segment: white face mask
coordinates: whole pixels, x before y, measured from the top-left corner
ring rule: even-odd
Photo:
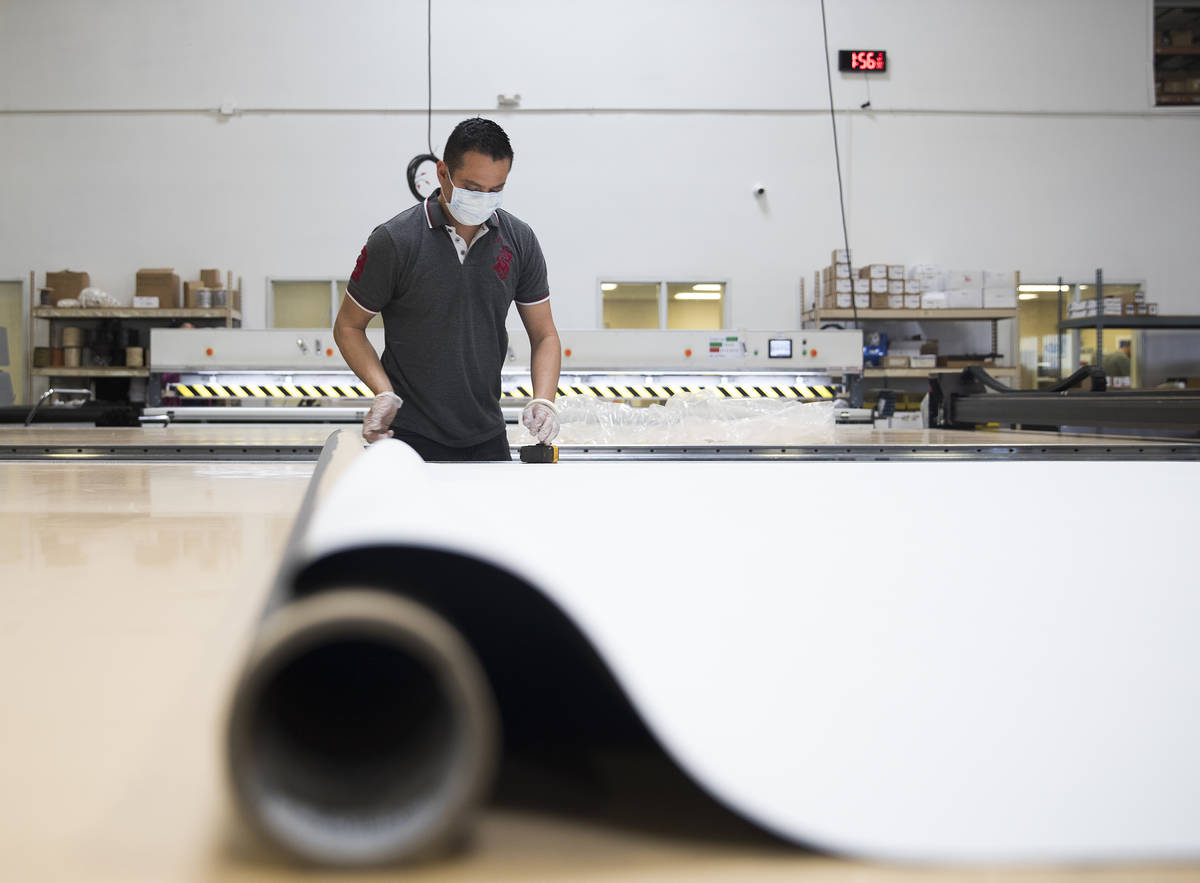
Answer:
[[[490,217],[500,206],[502,202],[502,193],[498,192],[492,193],[467,190],[461,187],[455,186],[448,206],[450,212],[457,221],[465,225],[474,226],[480,225]]]

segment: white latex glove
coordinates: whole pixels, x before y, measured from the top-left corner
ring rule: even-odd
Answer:
[[[394,434],[390,427],[393,420],[402,403],[401,398],[393,392],[388,391],[376,395],[364,419],[362,431],[363,438],[370,443],[382,438],[390,438]]]
[[[555,438],[559,431],[559,425],[557,408],[550,401],[538,398],[530,401],[523,410],[521,417],[521,422],[540,443],[547,444]]]

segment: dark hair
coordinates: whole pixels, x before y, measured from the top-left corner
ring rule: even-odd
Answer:
[[[514,155],[508,136],[500,126],[491,120],[478,117],[465,120],[456,126],[447,140],[444,150],[443,159],[450,171],[454,172],[461,167],[466,152],[473,151],[486,155],[497,161],[505,159],[512,160]]]

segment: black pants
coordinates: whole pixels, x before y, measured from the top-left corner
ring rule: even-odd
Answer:
[[[427,462],[507,461],[512,459],[506,431],[501,433],[493,438],[479,444],[465,447],[455,447],[444,445],[412,432],[393,427],[394,437],[410,446]]]

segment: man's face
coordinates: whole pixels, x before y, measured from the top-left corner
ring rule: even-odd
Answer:
[[[499,192],[503,190],[511,167],[511,159],[495,160],[484,154],[468,150],[464,155],[461,165],[451,173],[445,162],[439,161],[437,165],[437,174],[443,197],[448,201],[452,198],[454,187],[459,186],[467,190],[487,192]]]

